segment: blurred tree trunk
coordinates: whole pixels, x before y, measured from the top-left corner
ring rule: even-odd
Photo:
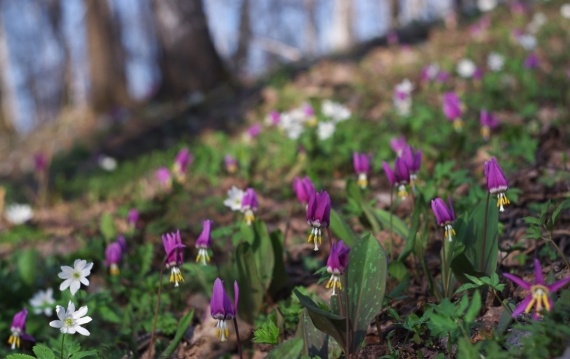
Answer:
[[[233,56],[233,65],[238,73],[243,72],[247,64],[249,52],[249,48],[251,41],[252,36],[250,11],[251,9],[250,4],[250,0],[243,0],[242,5],[240,11],[240,20],[238,40],[238,46],[236,51]]]
[[[332,48],[336,51],[342,51],[348,49],[354,42],[353,21],[352,0],[335,0],[333,11],[333,17],[332,41]]]
[[[154,0],[153,4],[159,47],[159,64],[162,80],[158,93],[158,97],[179,97],[194,91],[207,91],[213,89],[229,78],[228,74],[215,48],[212,40],[201,0]]]
[[[90,101],[92,108],[96,111],[105,111],[117,106],[125,106],[131,103],[128,93],[125,70],[125,61],[118,24],[113,16],[107,0],[85,0],[87,27],[88,50],[90,65]]]
[[[15,134],[15,128],[10,118],[12,114],[11,107],[11,100],[8,95],[8,83],[6,78],[9,68],[8,49],[4,29],[2,24],[0,24],[0,135]]]
[[[309,58],[313,58],[316,56],[318,43],[317,38],[317,32],[316,9],[316,0],[305,0],[306,21],[305,26],[305,40],[306,38],[305,46],[305,50]]]
[[[390,16],[390,28],[392,29],[396,29],[399,25],[399,19],[400,11],[399,0],[389,0]]]

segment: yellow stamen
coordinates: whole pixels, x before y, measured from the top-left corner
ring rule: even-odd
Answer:
[[[317,126],[318,122],[315,116],[311,117],[306,123],[307,127],[313,127]]]
[[[463,121],[461,119],[457,119],[453,121],[453,126],[456,131],[462,131],[463,125]]]
[[[244,218],[245,222],[249,225],[254,221],[255,217],[252,211],[250,210],[246,210],[245,215],[244,213]]]
[[[398,189],[398,197],[399,197],[403,200],[407,199],[408,193],[405,186],[404,185],[400,185]]]
[[[210,262],[210,258],[207,249],[203,248],[199,248],[198,254],[196,257],[196,262],[200,262],[204,265],[208,264]]]
[[[172,284],[173,281],[175,283],[175,287],[178,287],[180,282],[184,282],[184,279],[182,275],[180,270],[176,267],[173,267],[171,271],[170,277],[169,280]]]
[[[504,211],[504,207],[503,206],[510,204],[510,202],[508,198],[506,197],[505,193],[499,193],[497,197],[497,207],[499,207],[500,212],[502,212]]]
[[[11,335],[8,340],[8,344],[10,344],[12,349],[16,348],[20,348],[20,338],[19,336]]]
[[[113,276],[115,276],[119,274],[120,272],[119,268],[116,263],[112,263],[110,266],[110,274]]]
[[[357,185],[363,189],[367,188],[368,183],[367,176],[365,173],[360,173],[357,181]]]
[[[342,286],[341,281],[338,275],[334,274],[329,278],[329,279],[326,285],[325,286],[326,289],[332,288],[333,290],[332,294],[333,296],[336,295],[336,289],[341,290],[342,290]]]
[[[480,131],[481,135],[485,141],[489,140],[491,132],[490,127],[488,126],[482,126]]]

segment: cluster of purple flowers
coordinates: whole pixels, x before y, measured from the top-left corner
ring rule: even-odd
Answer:
[[[406,187],[409,183],[415,191],[415,186],[421,166],[422,158],[422,154],[421,150],[416,150],[407,144],[405,138],[401,137],[402,138],[392,139],[391,146],[398,156],[395,161],[393,170],[387,162],[383,161],[383,168],[387,178],[392,188],[398,188],[398,195],[401,199],[405,199],[408,195]]]

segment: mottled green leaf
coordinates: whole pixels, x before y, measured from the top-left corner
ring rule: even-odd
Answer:
[[[255,262],[257,266],[257,270],[263,286],[264,291],[268,289],[271,283],[275,261],[275,255],[271,239],[268,232],[266,224],[262,221],[256,219],[251,225],[254,235],[254,239],[252,249],[255,256]]]
[[[408,226],[401,219],[395,215],[392,215],[392,230],[401,237],[405,239],[409,237],[410,233]],[[390,212],[380,209],[375,209],[374,213],[377,219],[383,228],[390,230]]]
[[[20,277],[25,284],[29,286],[33,285],[35,281],[37,273],[38,257],[38,252],[34,249],[28,249],[21,252],[20,253],[17,259],[17,264],[18,270]]]
[[[240,288],[240,299],[238,303],[239,308],[238,312],[241,318],[252,324],[256,318],[262,305],[264,293],[263,284],[259,275],[256,263],[256,258],[249,243],[241,243],[236,250],[236,262],[238,281]]]
[[[279,292],[281,289],[287,285],[289,277],[286,271],[284,257],[283,239],[283,235],[281,231],[277,230],[270,233],[270,238],[272,246],[273,251],[274,263],[271,284],[268,291],[272,294]]]
[[[330,336],[327,334],[317,329],[312,322],[307,309],[304,309],[299,318],[299,323],[297,329],[296,336],[303,339],[303,354],[310,356],[308,357],[319,356],[322,358],[328,358],[328,344]]]
[[[352,246],[357,241],[358,237],[334,209],[331,209],[330,218],[330,228],[333,233],[339,238],[344,241],[347,245]]]
[[[287,358],[296,359],[300,357],[303,349],[303,340],[300,338],[294,338],[284,342],[275,348],[267,355],[266,359],[278,359]]]
[[[351,249],[346,274],[347,278],[348,304],[348,315],[352,320],[351,328],[353,337],[352,336],[351,351],[355,351],[361,344],[364,339],[367,329],[374,316],[379,313],[382,307],[385,291],[387,271],[387,261],[385,253],[377,239],[370,235],[364,237]]]

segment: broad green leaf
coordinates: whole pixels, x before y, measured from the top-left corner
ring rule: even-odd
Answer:
[[[476,290],[473,295],[470,305],[466,313],[465,314],[464,319],[466,323],[473,323],[479,312],[481,308],[481,296],[478,290]]]
[[[310,356],[308,357],[318,356],[322,358],[328,358],[328,344],[330,336],[327,334],[317,329],[312,322],[307,309],[304,309],[300,315],[299,322],[297,329],[296,336],[303,339],[303,354]]]
[[[293,338],[286,341],[281,344],[275,348],[267,355],[266,359],[278,359],[287,358],[296,359],[300,357],[303,349],[303,339],[299,338]]]
[[[25,354],[15,353],[17,354],[11,354],[6,357],[6,359],[36,359],[36,357]]]
[[[25,284],[31,287],[35,282],[37,274],[38,263],[38,252],[34,249],[27,249],[22,251],[17,258],[17,264],[18,270],[20,277]]]
[[[389,264],[388,268],[389,274],[393,277],[398,281],[402,281],[402,279],[407,275],[408,271],[406,267],[402,262],[398,261],[394,261]]]
[[[268,232],[266,224],[262,221],[256,219],[251,225],[254,235],[254,240],[252,245],[252,249],[255,257],[255,262],[257,266],[257,270],[261,279],[264,291],[268,289],[271,283],[275,261],[275,255],[271,239]]]
[[[239,310],[238,313],[244,320],[251,324],[256,319],[263,302],[264,291],[263,284],[259,275],[256,263],[256,259],[251,246],[249,243],[241,243],[236,250],[236,261],[238,281],[240,288],[240,299],[238,303]]]
[[[352,320],[352,335],[351,352],[355,351],[361,344],[364,339],[368,327],[375,315],[379,313],[382,307],[385,290],[387,273],[387,259],[384,251],[377,239],[370,235],[364,237],[351,249],[346,273],[347,281],[348,307],[348,315]]]
[[[404,237],[406,239],[406,243],[404,248],[398,258],[398,260],[403,261],[406,259],[409,254],[413,252],[415,247],[417,235],[420,230],[421,220],[421,215],[425,210],[425,201],[422,194],[418,192],[416,199],[413,214],[412,213],[411,227],[408,232],[408,236]]]
[[[111,214],[109,213],[104,213],[101,218],[100,221],[100,231],[102,234],[106,242],[109,242],[113,240],[116,236],[116,230],[113,218]]]
[[[33,347],[33,351],[37,358],[40,359],[55,359],[55,355],[51,349],[46,346],[42,344],[38,344]]]
[[[353,246],[356,241],[357,241],[358,237],[346,223],[342,219],[338,213],[333,209],[331,209],[330,216],[330,226],[331,230],[336,236],[342,240],[349,246]]]
[[[293,291],[301,303],[307,310],[314,326],[321,331],[330,335],[337,341],[342,348],[346,348],[346,323],[345,318],[328,311],[322,309],[307,296],[301,294],[298,290],[294,289]]]
[[[173,339],[168,346],[160,356],[166,358],[170,357],[177,347],[180,341],[184,335],[192,321],[194,312],[193,310],[186,314],[180,319],[175,335]]]
[[[410,231],[407,225],[400,218],[395,215],[392,215],[392,230],[401,237],[405,239],[409,237]],[[390,229],[390,212],[380,209],[375,209],[374,213],[377,219],[384,229]]]
[[[274,264],[271,284],[269,288],[269,292],[273,294],[278,292],[287,285],[289,277],[286,271],[284,257],[283,238],[283,234],[278,230],[270,233],[270,238],[273,250]]]
[[[91,350],[87,351],[80,351],[75,353],[70,356],[70,359],[74,359],[93,358],[100,358],[100,356],[97,350]]]

